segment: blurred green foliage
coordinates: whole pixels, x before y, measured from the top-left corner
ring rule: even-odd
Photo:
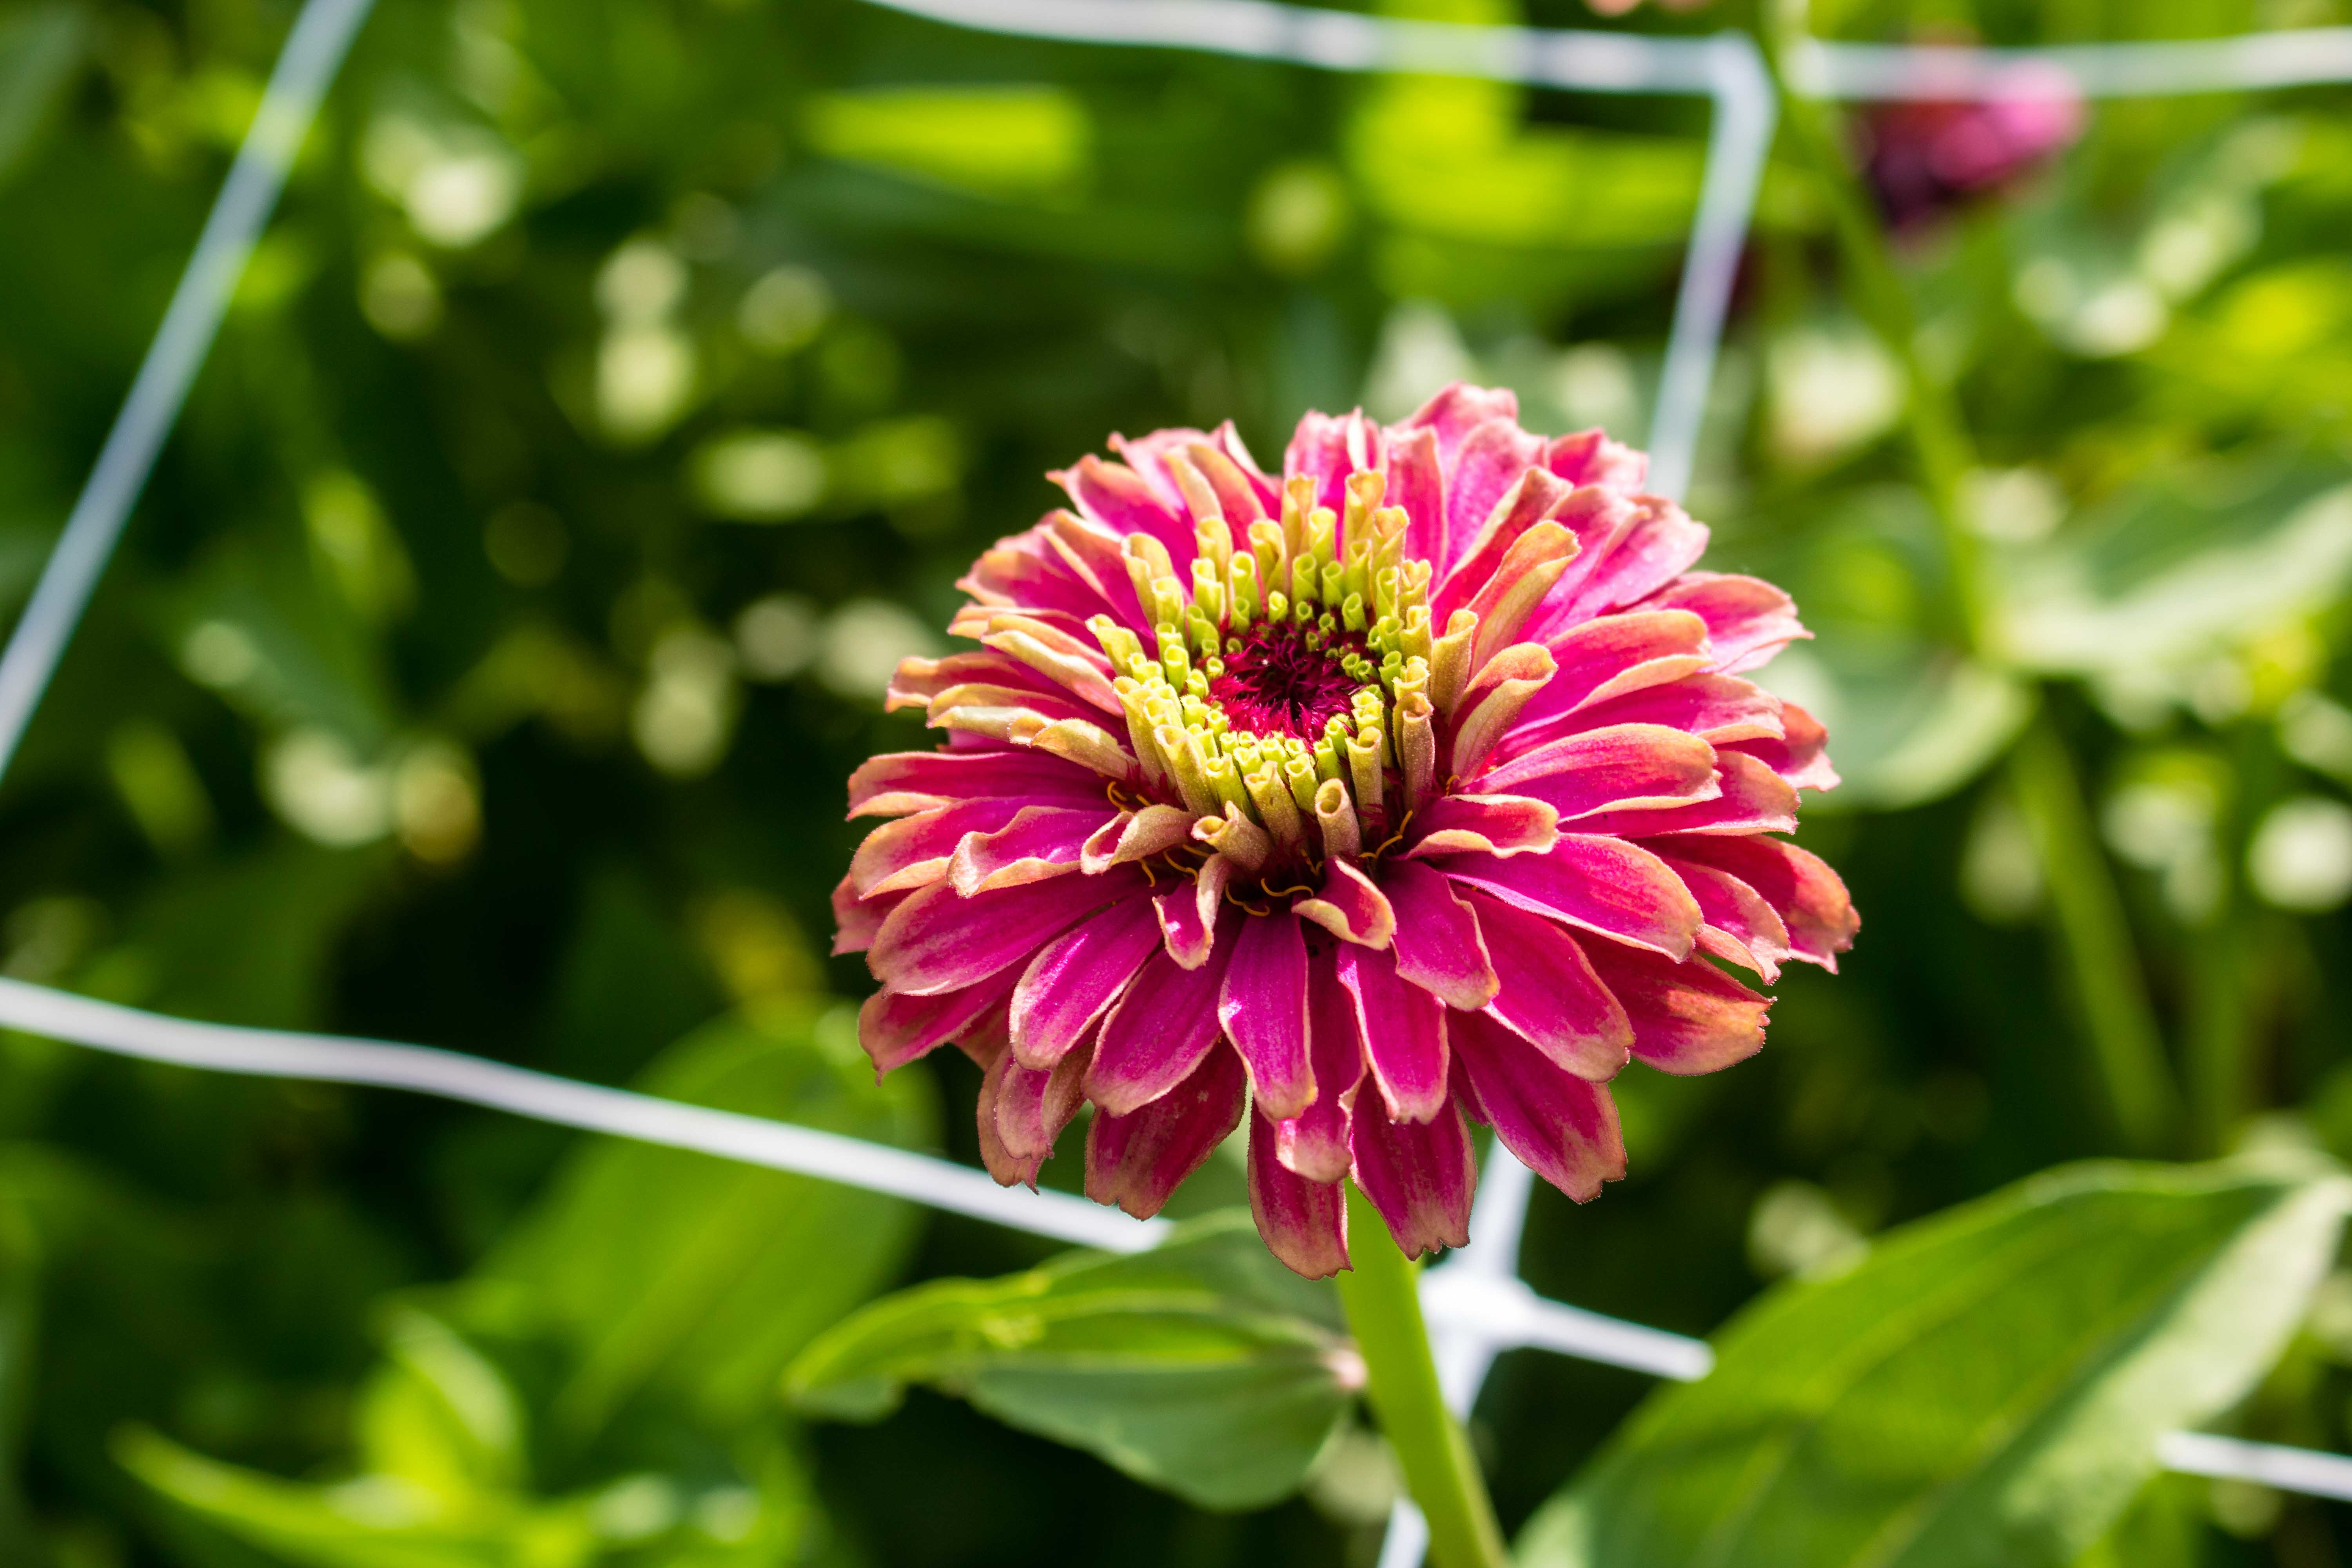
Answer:
[[[951,1054],[873,1089],[831,998],[863,994],[860,965],[822,958],[855,761],[921,736],[877,700],[898,657],[935,648],[970,556],[1053,503],[1039,476],[1122,430],[1234,416],[1263,456],[1307,404],[1397,416],[1455,374],[1517,386],[1531,426],[1643,437],[1702,158],[1705,106],[985,37],[835,0],[436,0],[381,8],[335,90],[119,557],[0,799],[0,972],[184,1015],[416,1040],[972,1156],[973,1072]],[[1525,1272],[1555,1297],[1694,1333],[1720,1325],[1774,1276],[1831,1268],[1879,1232],[2114,1144],[2042,940],[2050,877],[1995,759],[2045,700],[2082,780],[2192,1114],[2174,1153],[2288,1145],[2351,1156],[2351,635],[2352,89],[2099,105],[2082,143],[2047,170],[1903,244],[1922,354],[1979,438],[1969,524],[1994,562],[1996,647],[1963,651],[1933,517],[1899,442],[1904,379],[1848,301],[1811,174],[1776,154],[1717,386],[1692,510],[1717,528],[1713,564],[1785,582],[1819,635],[1771,675],[1830,722],[1849,783],[1804,833],[1845,871],[1870,923],[1842,975],[1789,977],[1767,1054],[1719,1079],[1621,1081],[1633,1176],[1589,1210],[1538,1194]],[[918,1389],[877,1426],[797,1426],[778,1380],[809,1341],[894,1284],[1032,1274],[1044,1244],[805,1183],[384,1093],[205,1076],[0,1037],[0,1557],[49,1568],[220,1564],[1369,1563],[1394,1481],[1376,1440],[1334,1417],[1328,1363],[1302,1356],[1279,1465],[1314,1464],[1304,1499],[1244,1516],[1198,1510],[1134,1482],[1159,1452],[1055,1405],[1056,1368],[976,1367],[927,1342],[871,1352],[894,1383],[980,1389],[1014,1425],[1090,1442],[1110,1466]],[[0,58],[0,600],[21,603],[135,367],[293,13],[289,0],[5,0]],[[1820,31],[1874,40],[1969,31],[2000,44],[2209,35],[2346,20],[2336,0],[1850,0],[1815,7]],[[1507,1524],[1528,1520],[1648,1392],[1635,1376],[1530,1352],[1505,1358],[1474,1423]],[[2087,1562],[2327,1564],[2352,1549],[2345,1521],[2310,1501],[2175,1479],[2148,1488]],[[2260,1387],[2195,1405],[2252,1436],[2352,1445],[2352,1275],[2335,1272]],[[2013,1195],[1911,1233],[1837,1281],[1801,1283],[1733,1328],[1726,1363],[1798,1299],[1844,1289],[1867,1316],[1940,1235],[2034,1219]],[[1617,1499],[1657,1432],[1721,1418],[1703,1384],[1643,1415],[1575,1496]],[[1392,15],[1592,26],[1571,0],[1392,0]],[[2202,1208],[2173,1194],[2183,1268],[2240,1225],[2228,1180]],[[2015,1373],[2000,1343],[1918,1375],[1988,1399]],[[1756,20],[1730,5],[1613,25],[1691,31]],[[1237,1194],[1239,1168],[1216,1160],[1182,1200],[1195,1213]],[[2103,1240],[2167,1248],[2160,1222],[2108,1217]]]

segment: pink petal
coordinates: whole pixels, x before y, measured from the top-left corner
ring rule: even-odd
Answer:
[[[1561,738],[1489,768],[1472,781],[1478,793],[1517,795],[1548,802],[1580,830],[1586,825],[1572,820],[1604,811],[1631,819],[1653,813],[1655,808],[1709,799],[1718,791],[1719,760],[1712,745],[1683,731],[1654,725],[1629,724]]]
[[[1276,1155],[1276,1133],[1273,1124],[1261,1115],[1250,1118],[1249,1173],[1252,1209],[1261,1236],[1276,1258],[1306,1279],[1323,1279],[1349,1267],[1345,1218],[1344,1189],[1337,1183],[1310,1182],[1286,1168]]]
[[[1302,417],[1286,451],[1283,467],[1284,479],[1307,476],[1316,481],[1315,504],[1339,510],[1345,503],[1345,479],[1358,468],[1350,444],[1361,447],[1364,437],[1354,428],[1363,421],[1360,413],[1349,416],[1336,416],[1310,411]]]
[[[1498,516],[1512,517],[1503,505],[1507,500],[1538,501],[1533,511],[1507,523],[1490,559],[1496,561],[1522,529],[1538,520],[1569,488],[1542,469],[1533,469],[1541,479],[1512,494],[1540,453],[1540,441],[1508,420],[1494,419],[1474,427],[1454,452],[1447,454],[1441,436],[1441,456],[1445,458],[1447,480],[1448,558],[1435,563],[1439,582],[1453,584],[1461,567],[1496,531]],[[1481,577],[1454,595],[1454,605],[1466,598]],[[1443,593],[1432,595],[1433,605],[1446,599]]]
[[[1651,687],[1583,707],[1553,721],[1559,733],[1579,732],[1627,722],[1657,724],[1687,731],[1720,748],[1737,742],[1780,738],[1783,726],[1781,700],[1750,682],[1735,677],[1704,674],[1686,676],[1664,685]],[[1530,733],[1525,726],[1512,737],[1514,743]]]
[[[1318,897],[1297,901],[1293,911],[1301,918],[1309,920],[1349,943],[1384,949],[1392,939],[1395,929],[1395,914],[1387,899],[1362,871],[1347,860],[1335,858],[1328,862],[1326,879]]]
[[[1152,635],[1151,626],[1139,603],[1123,555],[1122,538],[1063,510],[1050,515],[1045,543],[1072,578],[1089,585],[1101,611],[1147,639]]]
[[[1342,944],[1334,958],[1338,979],[1353,1002],[1358,1027],[1371,1074],[1391,1117],[1422,1122],[1437,1114],[1445,1099],[1447,1054],[1444,1005],[1427,992],[1402,982],[1390,955],[1351,944]]]
[[[1496,745],[1519,720],[1523,708],[1540,692],[1555,672],[1551,656],[1539,644],[1523,643],[1505,647],[1484,665],[1457,705],[1458,719],[1452,740],[1450,773],[1462,777],[1476,777]]]
[[[919,1058],[965,1031],[1005,996],[1009,977],[1001,973],[965,988],[931,995],[911,995],[885,989],[869,997],[859,1010],[859,1042],[874,1062],[879,1076]]]
[[[832,892],[832,904],[837,930],[830,952],[837,956],[868,950],[889,914],[911,894],[904,893],[884,895],[869,900],[861,900],[855,886],[854,875],[846,873]]]
[[[1687,955],[1704,921],[1697,902],[1661,858],[1644,848],[1608,837],[1569,834],[1547,854],[1501,858],[1475,855],[1443,857],[1431,862],[1448,876],[1478,888],[1516,907],[1679,959]]]
[[[1563,578],[1559,603],[1566,615],[1582,619],[1632,605],[1672,583],[1705,552],[1709,530],[1690,519],[1675,503],[1652,495],[1633,498],[1631,515],[1603,539],[1585,539],[1587,549]]]
[[[1633,1028],[1633,1054],[1652,1067],[1681,1076],[1714,1072],[1756,1053],[1762,1046],[1769,1002],[1699,958],[1678,963],[1605,942],[1588,940],[1583,944],[1598,973],[1625,1008]]]
[[[1455,896],[1447,878],[1433,868],[1408,860],[1383,866],[1380,884],[1396,911],[1397,924],[1392,948],[1397,973],[1454,1008],[1475,1011],[1494,997],[1499,983],[1480,934],[1480,922],[1469,905]]]
[[[1795,845],[1765,837],[1695,836],[1661,840],[1651,846],[1676,860],[1698,862],[1720,869],[1757,890],[1780,917],[1789,934],[1790,956],[1836,971],[1836,954],[1851,948],[1861,922],[1839,875],[1815,855]]]
[[[1790,640],[1811,637],[1800,622],[1793,601],[1780,588],[1755,577],[1706,572],[1687,572],[1658,592],[1650,603],[1655,607],[1688,609],[1706,621],[1717,673],[1736,673],[1761,666]]]
[[[1276,1152],[1283,1165],[1310,1181],[1335,1184],[1347,1174],[1349,1166],[1349,1129],[1360,1082],[1366,1074],[1365,1054],[1352,997],[1339,983],[1331,951],[1326,948],[1310,958],[1313,977],[1308,991],[1310,1064],[1317,1094],[1313,1103],[1298,1116],[1282,1121],[1277,1127]]]
[[[1456,1033],[1458,1071],[1468,1078],[1480,1110],[1505,1147],[1544,1179],[1579,1203],[1597,1197],[1603,1183],[1625,1175],[1625,1155],[1616,1110],[1607,1088],[1566,1071],[1489,1018],[1468,1019]]]
[[[1628,496],[1641,492],[1646,478],[1647,455],[1609,437],[1598,427],[1582,432],[1561,436],[1550,443],[1544,453],[1544,465],[1558,476],[1577,486],[1598,485]]]
[[[983,1165],[1001,1185],[1026,1184],[1034,1188],[1045,1155],[1041,1151],[1016,1154],[1003,1141],[1001,1117],[1005,1075],[1013,1063],[1009,1052],[1001,1052],[986,1065],[974,1109],[980,1152]]]
[[[1743,742],[1737,748],[1764,763],[1792,787],[1825,790],[1836,787],[1841,780],[1826,755],[1827,731],[1811,714],[1795,703],[1783,700],[1780,706],[1784,736]]]
[[[1757,890],[1732,875],[1694,861],[1665,856],[1666,860],[1699,902],[1708,926],[1701,939],[1702,946],[1717,956],[1748,969],[1769,984],[1777,980],[1780,962],[1790,956],[1789,931],[1780,917]]]
[[[1690,805],[1654,809],[1602,812],[1577,822],[1580,830],[1644,837],[1669,833],[1734,835],[1794,831],[1798,806],[1796,790],[1762,762],[1734,748],[1718,749],[1716,763],[1719,794]]]
[[[1135,813],[1122,812],[1103,826],[1081,848],[1080,861],[1083,870],[1094,875],[1112,866],[1143,860],[1188,840],[1195,819],[1191,812],[1163,805],[1147,805]]]
[[[1094,1062],[1087,1079],[1087,1094],[1101,1110],[1125,1115],[1168,1093],[1197,1068],[1219,1037],[1217,1004],[1225,965],[1215,962],[1197,969],[1184,969],[1162,952],[1150,955],[1104,1020]]]
[[[947,872],[952,884],[967,897],[998,888],[1020,885],[1079,871],[1081,847],[1114,813],[1106,805],[1074,808],[1034,805],[1024,807],[1011,823],[996,832],[966,834],[950,858]]]
[[[1010,1052],[1004,1054],[992,1071],[1001,1075],[994,1106],[999,1141],[1008,1154],[1016,1159],[1039,1161],[1051,1156],[1055,1142],[1084,1101],[1082,1087],[1089,1053],[1082,1049],[1070,1052],[1048,1069],[1039,1070],[1024,1065]]]
[[[1473,892],[1470,897],[1486,940],[1500,985],[1485,1010],[1562,1069],[1599,1082],[1613,1077],[1627,1062],[1634,1036],[1625,1010],[1601,980],[1576,940],[1551,921],[1495,899]],[[1449,1016],[1449,1029],[1459,1020]]]
[[[1188,451],[1192,446],[1207,441],[1206,433],[1192,428],[1178,427],[1155,430],[1141,437],[1131,439],[1114,433],[1107,444],[1143,480],[1161,508],[1190,525],[1200,521],[1192,517],[1181,489],[1167,471],[1164,456],[1171,451]]]
[[[1080,626],[1093,614],[1109,613],[1126,622],[1136,618],[1137,606],[1131,586],[1123,574],[1117,583],[1118,595],[1108,595],[1095,575],[1078,567],[1057,536],[1061,528],[1051,517],[1025,532],[1003,539],[983,553],[956,586],[981,605],[1016,608],[1032,615],[1066,617],[1072,626]],[[1072,518],[1069,525],[1083,529],[1087,526]]]
[[[947,875],[950,858],[967,834],[992,832],[1008,825],[1023,811],[1024,803],[1017,799],[993,797],[962,801],[951,805],[888,822],[868,834],[852,858],[850,871],[852,885],[861,897],[911,890],[936,882]]]
[[[1272,480],[1252,472],[1214,444],[1205,442],[1190,445],[1186,453],[1218,500],[1222,516],[1236,542],[1245,540],[1248,523],[1268,517],[1267,498],[1272,492]],[[1223,429],[1231,432],[1230,421]]]
[[[1187,570],[1198,549],[1191,524],[1162,503],[1141,477],[1122,464],[1108,464],[1090,455],[1081,458],[1074,469],[1047,476],[1064,488],[1082,515],[1102,525],[1119,539],[1139,531],[1160,541],[1181,573]]]
[[[1402,552],[1408,558],[1438,562],[1444,556],[1446,535],[1444,481],[1435,431],[1424,428],[1403,433],[1391,432],[1386,452],[1388,468],[1385,504],[1403,509],[1408,518]]]
[[[963,898],[943,881],[914,893],[885,921],[867,956],[870,973],[890,988],[914,994],[932,994],[965,986],[1023,960],[1067,926],[1143,885],[1141,876],[1125,867],[1101,876],[1030,884]]]
[[[889,681],[885,710],[930,705],[944,694],[963,688],[978,687],[997,689],[1040,700],[1075,701],[1066,688],[1016,659],[992,650],[950,654],[942,658],[910,658],[901,660]]]
[[[1316,1084],[1309,1064],[1307,1011],[1307,951],[1297,919],[1287,910],[1276,910],[1268,916],[1244,918],[1234,942],[1216,1011],[1221,1026],[1244,1060],[1261,1117],[1277,1121],[1300,1114],[1316,1098]]]
[[[1558,838],[1558,810],[1548,803],[1508,795],[1443,795],[1415,812],[1412,827],[1417,837],[1402,857],[1409,859],[1473,850],[1503,856],[1543,852],[1552,847]]]
[[[1519,410],[1515,393],[1506,388],[1488,389],[1456,381],[1438,392],[1391,432],[1391,442],[1405,433],[1423,427],[1433,432],[1441,457],[1449,467],[1471,431],[1491,421],[1515,423]]]
[[[1275,517],[1279,515],[1281,498],[1280,487],[1277,480],[1265,473],[1242,439],[1234,422],[1228,418],[1212,433],[1211,442],[1246,479],[1259,501],[1263,516]]]
[[[1213,1051],[1189,1078],[1162,1096],[1129,1114],[1097,1113],[1088,1132],[1087,1195],[1097,1203],[1113,1204],[1138,1218],[1153,1216],[1186,1177],[1201,1165],[1238,1124],[1245,1105],[1245,1075],[1234,1051]]]
[[[1581,622],[1550,637],[1544,645],[1553,655],[1558,670],[1534,716],[1548,718],[1634,689],[1656,685],[1704,668],[1708,660],[1705,622],[1685,611],[1647,611],[1609,616]]]
[[[1459,473],[1448,496],[1448,517],[1475,521],[1472,536],[1462,543],[1460,558],[1450,566],[1431,596],[1433,624],[1442,627],[1454,609],[1467,607],[1489,584],[1524,536],[1549,519],[1571,492],[1571,488],[1542,468],[1523,467],[1517,468],[1487,505],[1471,510],[1479,491],[1465,489]],[[1575,538],[1564,529],[1541,536],[1547,546],[1539,559],[1558,563],[1574,556]],[[1475,439],[1467,457],[1482,457],[1493,442]],[[1537,561],[1524,558],[1517,563],[1520,573],[1534,569]]]
[[[1160,936],[1150,900],[1130,895],[1045,945],[1028,965],[1013,992],[1009,1025],[1013,1051],[1031,1068],[1048,1069],[1084,1037],[1158,945]]]
[[[983,796],[1094,800],[1104,797],[1102,780],[1088,770],[1057,756],[1026,750],[956,752],[929,752],[888,753],[871,758],[854,772],[849,782],[849,817],[905,816]]]
[[[1387,1121],[1376,1115],[1359,1118],[1352,1131],[1355,1181],[1386,1221],[1397,1246],[1409,1257],[1419,1258],[1443,1247],[1465,1246],[1476,1172],[1474,1153],[1461,1110],[1448,1100],[1427,1122]]]
[[[1213,856],[1189,881],[1181,881],[1156,897],[1155,903],[1167,954],[1185,969],[1197,969],[1210,961],[1220,932],[1219,912],[1223,905],[1223,894],[1234,871],[1233,862],[1223,856]]]

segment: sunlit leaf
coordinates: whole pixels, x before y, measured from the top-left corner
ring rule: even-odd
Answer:
[[[2098,1542],[2156,1470],[2158,1435],[2207,1420],[2239,1400],[2269,1369],[2332,1258],[2352,1186],[2334,1167],[2094,1165],[2054,1173],[1892,1234],[1849,1273],[1782,1287],[1724,1331],[1711,1377],[1654,1395],[1590,1471],[1529,1523],[1519,1560],[1528,1568],[1677,1568],[1768,1563],[1790,1568],[2057,1568]]]
[[[737,1426],[771,1405],[775,1380],[795,1352],[889,1279],[911,1240],[917,1215],[899,1200],[691,1152],[611,1141],[586,1147],[557,1178],[548,1195],[480,1268],[477,1280],[521,1286],[574,1345],[580,1360],[553,1405],[557,1424],[576,1434],[595,1430],[638,1390],[657,1382],[688,1397],[717,1422]],[[934,1117],[922,1079],[900,1074],[877,1086],[844,1013],[780,1012],[714,1024],[667,1052],[636,1086],[653,1094],[909,1146],[929,1141]]]
[[[941,1280],[878,1301],[814,1342],[789,1371],[786,1393],[803,1412],[842,1419],[875,1420],[895,1409],[909,1384],[954,1393],[1009,1424],[1088,1449],[1127,1472],[1210,1508],[1262,1506],[1294,1491],[1340,1424],[1362,1371],[1339,1326],[1336,1297],[1327,1287],[1300,1280],[1269,1256],[1245,1213],[1192,1221],[1155,1250],[1129,1258],[1075,1253],[1032,1272],[992,1281]]]

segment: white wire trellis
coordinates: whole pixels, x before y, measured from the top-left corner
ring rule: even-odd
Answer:
[[[876,4],[950,25],[1041,39],[1181,48],[1341,70],[1475,76],[1573,91],[1706,96],[1715,106],[1708,155],[1652,426],[1653,481],[1665,494],[1687,487],[1731,287],[1776,121],[1772,86],[1753,42],[1737,32],[1696,38],[1411,22],[1247,0],[872,0]],[[1164,1229],[1063,1194],[1000,1188],[982,1171],[820,1131],[595,1086],[433,1047],[190,1022],[0,978],[0,1025],[138,1058],[215,1070],[409,1089],[546,1121],[817,1176],[1077,1244],[1128,1252],[1153,1246]],[[306,0],[277,62],[263,99],[118,418],[0,660],[0,774],[13,759],[200,367],[298,151],[373,0]],[[2352,27],[2211,40],[2019,50],[1806,43],[1789,60],[1797,90],[1833,99],[1968,99],[2003,91],[2021,71],[2063,74],[2086,97],[2161,96],[2352,80]],[[1466,1413],[1501,1350],[1537,1347],[1683,1381],[1705,1376],[1714,1358],[1706,1343],[1539,1298],[1517,1275],[1518,1249],[1533,1175],[1497,1146],[1481,1184],[1469,1245],[1424,1275],[1422,1289],[1448,1403]],[[2177,1470],[2352,1500],[2352,1458],[2179,1431],[2158,1439],[2159,1462]],[[1410,1568],[1425,1551],[1426,1531],[1409,1503],[1400,1503],[1382,1552],[1382,1568]]]

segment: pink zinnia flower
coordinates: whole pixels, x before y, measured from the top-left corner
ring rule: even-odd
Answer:
[[[1467,1117],[1579,1201],[1624,1170],[1609,1079],[1633,1057],[1675,1074],[1714,1071],[1759,1049],[1769,1004],[1712,959],[1770,981],[1791,958],[1832,967],[1859,923],[1837,875],[1790,842],[1801,789],[1835,784],[1816,721],[1739,676],[1803,633],[1788,596],[1758,579],[1691,571],[1708,536],[1675,504],[1640,492],[1646,459],[1594,431],[1549,441],[1520,429],[1512,394],[1455,384],[1399,426],[1309,413],[1286,450],[1281,482],[1263,474],[1233,429],[1160,431],[1055,476],[1074,502],[980,558],[951,629],[982,650],[904,663],[888,694],[948,732],[941,750],[877,756],[851,779],[851,815],[898,817],[866,838],[835,894],[839,952],[864,951],[881,988],[861,1012],[863,1044],[884,1072],[952,1039],[986,1069],[978,1109],[982,1149],[1000,1182],[1030,1182],[1082,1102],[1091,1101],[1087,1192],[1149,1216],[1249,1112],[1253,1207],[1273,1251],[1309,1277],[1347,1267],[1341,1179],[1352,1175],[1412,1255],[1465,1242],[1475,1173]]]
[[[2084,123],[2081,96],[2072,78],[2062,71],[2027,68],[2011,70],[1989,95],[1975,100],[1897,101],[1872,106],[1862,114],[1867,179],[1888,221],[1898,230],[1916,230],[1974,196],[1998,192],[2077,141]]]

